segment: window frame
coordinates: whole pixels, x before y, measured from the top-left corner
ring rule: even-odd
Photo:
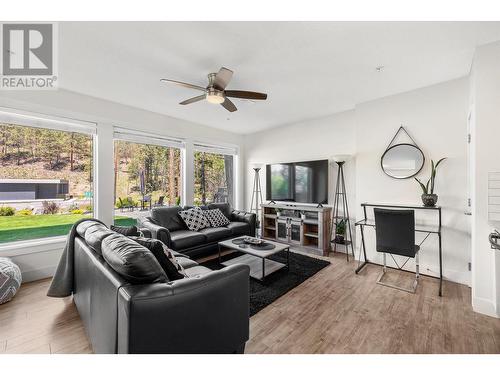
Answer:
[[[84,134],[92,137],[91,148],[92,146],[92,198],[91,202],[93,209],[91,218],[95,218],[97,213],[96,206],[98,194],[97,154],[98,135],[97,134],[97,123],[66,117],[56,116],[4,107],[0,107],[0,123],[8,124],[16,126],[31,127],[59,131]],[[49,245],[49,251],[54,246],[65,242],[67,235],[62,235],[58,236],[51,236],[32,239],[0,243],[0,255],[4,252],[15,250],[21,255],[47,251],[43,249],[45,244]]]
[[[194,168],[195,152],[202,152],[223,155],[229,155],[233,157],[233,169],[232,173],[233,177],[233,198],[232,207],[233,209],[237,208],[240,196],[239,183],[239,156],[240,150],[239,146],[228,144],[223,144],[211,143],[199,141],[194,141],[193,144],[192,158],[193,164],[193,173],[195,173]],[[194,183],[194,177],[193,179],[192,193],[194,197],[195,184]]]
[[[155,133],[145,132],[118,126],[113,126],[113,136],[112,140],[113,146],[113,158],[115,151],[115,141],[119,140],[122,141],[146,145],[149,145],[179,149],[180,153],[180,177],[182,186],[181,187],[181,205],[186,205],[186,170],[185,172],[186,164],[186,140],[182,138],[166,136]],[[113,219],[115,214],[113,209]],[[114,195],[117,192],[113,192]],[[113,202],[114,207],[115,202]]]

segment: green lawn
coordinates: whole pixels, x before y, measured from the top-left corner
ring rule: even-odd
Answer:
[[[68,233],[73,223],[85,217],[89,217],[91,215],[77,215],[71,214],[57,215],[42,215],[20,216],[6,216],[0,217],[0,243],[32,239],[65,235]],[[131,218],[117,216],[114,221],[116,225],[128,226],[136,224],[136,220]]]

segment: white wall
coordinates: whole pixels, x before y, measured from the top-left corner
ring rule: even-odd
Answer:
[[[401,123],[423,151],[427,162],[418,177],[426,181],[430,174],[430,159],[437,160],[443,157],[448,157],[440,166],[437,175],[435,192],[439,197],[438,203],[442,208],[443,229],[442,233],[444,278],[469,285],[471,275],[467,268],[470,257],[470,218],[464,214],[467,200],[466,147],[468,92],[468,82],[465,78],[361,104],[356,107],[357,144],[356,167],[356,183],[357,211],[358,217],[362,217],[362,210],[359,204],[363,202],[400,203],[421,204],[421,190],[415,179],[395,180],[384,174],[380,166],[380,158]],[[424,243],[420,254],[421,272],[435,276],[439,275],[438,260],[438,237],[432,234]],[[374,230],[365,229],[367,244],[367,254],[370,261],[382,262],[382,257],[374,248]],[[437,214],[416,211],[416,223],[429,224],[437,223]],[[405,268],[411,270],[415,269],[414,262],[410,260]],[[423,238],[423,234],[417,234],[417,244]],[[400,141],[409,141],[403,135]]]
[[[355,122],[354,111],[348,111],[330,116],[279,127],[245,136],[245,166],[244,173],[246,173],[245,204],[246,209],[250,209],[250,205],[254,178],[253,165],[265,166],[265,164],[283,162],[328,159],[337,154],[352,154],[355,150]],[[354,180],[355,161],[351,160],[345,164],[345,177],[350,201],[354,202],[355,196]],[[333,199],[337,170],[336,165],[331,165],[329,172],[330,176],[329,189],[329,204],[333,203]],[[262,186],[263,198],[266,200],[265,167],[261,172],[260,178]]]
[[[427,178],[430,160],[447,156],[448,160],[442,164],[437,180],[436,191],[439,195],[439,204],[443,206],[443,239],[444,257],[443,264],[445,278],[467,284],[470,280],[468,265],[470,258],[470,223],[464,213],[467,195],[466,172],[466,129],[468,90],[468,79],[464,78],[437,85],[357,105],[354,110],[323,118],[303,122],[245,136],[246,174],[246,207],[249,208],[252,191],[253,174],[251,167],[256,164],[328,158],[335,154],[356,153],[356,159],[346,164],[346,180],[351,210],[360,219],[362,202],[412,203],[421,204],[419,186],[413,179],[395,180],[384,174],[380,167],[380,158],[391,139],[401,124],[405,126],[424,152],[428,162],[418,177]],[[438,275],[437,237],[427,239],[421,255],[422,273]],[[372,261],[381,261],[374,248],[374,235],[367,229],[368,258]],[[332,169],[331,174],[330,194],[333,195],[336,170]],[[417,220],[425,221],[430,219],[419,215]],[[265,192],[265,178],[262,174],[261,181]]]
[[[489,315],[500,317],[500,252],[491,249],[487,238],[492,229],[500,229],[500,222],[493,222],[488,220],[488,172],[500,172],[500,124],[499,120],[500,96],[500,71],[499,67],[500,55],[500,42],[478,47],[475,55],[471,77],[471,104],[473,116],[472,135],[472,222],[472,301],[474,309]]]
[[[98,157],[96,186],[97,192],[96,217],[108,224],[112,223],[114,206],[113,177],[113,125],[162,135],[184,138],[187,144],[186,177],[187,182],[185,198],[187,203],[191,203],[193,198],[192,186],[194,180],[192,162],[189,152],[194,141],[236,146],[240,149],[240,154],[238,166],[241,172],[243,158],[242,135],[219,130],[182,120],[87,96],[64,90],[55,91],[3,91],[0,95],[0,106],[48,115],[65,117],[97,123],[97,149]],[[0,245],[0,256],[10,256],[21,266],[24,281],[29,281],[52,275],[64,245],[64,239],[43,240],[43,246],[36,243]],[[235,208],[243,207],[243,195],[237,193]],[[243,186],[243,173],[239,172],[235,186]]]

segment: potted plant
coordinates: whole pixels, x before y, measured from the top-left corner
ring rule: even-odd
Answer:
[[[281,208],[276,208],[276,214],[278,218],[281,216],[282,210]]]
[[[341,244],[343,244],[345,240],[344,235],[345,237],[346,225],[346,221],[345,219],[341,219],[340,221],[336,223],[335,234],[335,242]]]
[[[415,179],[419,184],[423,192],[421,196],[422,201],[425,207],[433,207],[437,204],[438,196],[434,192],[435,180],[437,168],[442,161],[447,158],[442,158],[436,163],[431,159],[431,175],[430,177],[425,185],[417,178]]]

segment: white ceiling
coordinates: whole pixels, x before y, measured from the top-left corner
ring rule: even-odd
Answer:
[[[352,108],[358,103],[468,75],[475,46],[500,40],[500,22],[195,22],[61,22],[59,28],[59,84],[62,88],[234,132],[246,134],[284,124],[324,116]],[[198,95],[197,91],[160,83],[160,78],[168,78],[206,86],[206,74],[217,71],[222,65],[236,72],[228,88],[267,92],[269,100],[252,102],[234,99],[239,111],[230,114],[220,106],[203,101],[186,106],[179,106],[180,101]],[[376,73],[375,66],[385,65],[383,73]]]

